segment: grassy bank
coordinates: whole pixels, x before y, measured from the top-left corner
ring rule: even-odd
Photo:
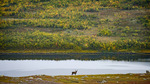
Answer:
[[[0,50],[0,53],[36,53],[34,54],[43,53],[43,54],[46,53],[109,53],[109,51],[105,51],[91,50],[54,50],[44,49],[46,50],[42,49],[39,49],[35,50]],[[119,50],[117,51],[112,51],[112,54],[114,52],[115,53],[119,52],[126,53],[150,53],[150,50]]]
[[[1,53],[96,53],[99,51],[93,50],[52,50],[44,49],[46,50],[42,49],[38,49],[40,50],[0,50]]]
[[[6,83],[25,83],[36,84],[34,83],[41,84],[100,84],[98,83],[103,84],[103,83],[106,84],[149,84],[150,82],[150,75],[146,74],[105,74],[103,75],[84,75],[68,76],[52,76],[42,75],[38,75],[22,77],[14,77],[0,76],[0,82],[1,84]]]

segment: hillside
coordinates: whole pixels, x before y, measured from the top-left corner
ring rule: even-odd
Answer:
[[[125,0],[88,0],[4,0],[0,2],[0,8],[1,6],[0,13],[0,52],[18,51],[22,50],[23,51],[31,51],[37,50],[43,52],[43,50],[47,52],[54,51],[71,51],[78,52],[87,51],[85,52],[92,51],[100,52],[105,51],[109,52],[124,51],[140,51],[142,50],[149,51],[150,47],[150,6],[150,0],[129,0],[131,1]]]

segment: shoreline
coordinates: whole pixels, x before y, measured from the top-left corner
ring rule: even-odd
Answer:
[[[150,74],[142,73],[129,73],[127,74],[105,74],[89,75],[60,75],[56,76],[42,75],[35,75],[19,77],[10,77],[1,75],[0,78],[0,83],[4,84],[7,83],[22,83],[39,84],[46,84],[44,83],[49,84],[100,84],[98,83],[103,84],[103,83],[110,84],[117,84],[115,83],[120,84],[149,84],[150,82]]]
[[[20,53],[12,52],[0,52],[0,55],[109,55],[107,54],[114,55],[137,55],[135,54],[140,55],[150,55],[150,53],[145,53],[141,52],[143,53],[139,52],[87,52],[89,53],[85,52],[75,52],[77,53],[73,52],[69,52],[65,53],[66,52],[60,52],[46,53],[27,53],[27,52],[25,53],[21,52],[23,53],[18,52]]]
[[[128,54],[132,55],[137,54],[141,54],[142,55],[143,54],[150,55],[150,53],[139,53],[125,52],[106,52],[92,53],[1,53],[0,51],[0,55],[55,55],[53,54],[58,55],[56,54],[61,55],[59,54],[66,55],[72,55],[70,54],[75,55],[79,55],[86,54],[84,55],[93,54],[91,55],[98,54],[102,55],[107,54],[118,54],[122,55],[123,54],[127,54],[128,56]]]
[[[83,50],[79,51],[73,50],[44,50],[40,49],[42,50],[0,50],[0,54],[103,54],[101,53],[106,54],[112,54],[110,53],[117,54],[150,54],[150,50],[135,50],[137,51],[131,50],[125,50],[111,51],[104,51],[90,50]]]
[[[69,76],[67,77],[72,76],[95,76],[102,75],[100,76],[111,75],[134,75],[138,74],[143,75],[150,75],[150,74],[144,73],[120,73],[116,74],[89,74],[77,75],[79,74],[73,75],[47,75],[43,74],[33,75],[19,76],[10,76],[4,75],[0,75],[0,77],[15,77],[13,78],[18,77],[25,77],[38,76],[49,76],[53,77],[62,76]]]

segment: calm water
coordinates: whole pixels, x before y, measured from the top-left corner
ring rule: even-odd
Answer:
[[[58,60],[60,61],[52,60],[0,60],[0,75],[11,76],[16,77],[21,76],[38,75],[44,74],[47,75],[71,75],[71,72],[75,70],[79,70],[78,71],[77,75],[94,74],[116,74],[137,73],[145,73],[146,70],[150,70],[150,62],[127,61],[123,61],[107,60],[87,60],[89,61],[81,60],[74,60],[68,59],[70,60]]]

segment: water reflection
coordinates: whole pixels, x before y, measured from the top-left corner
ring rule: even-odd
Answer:
[[[119,60],[134,61],[146,61],[150,62],[150,60],[147,59],[150,59],[150,54],[146,54],[130,53],[79,53],[81,54],[77,53],[67,53],[69,54],[61,53],[55,53],[39,54],[41,53],[37,54],[30,54],[32,53],[28,54],[30,53],[19,54],[15,53],[11,54],[1,53],[0,56],[0,60],[27,60],[25,59],[30,60],[66,60],[70,59],[81,60]]]

